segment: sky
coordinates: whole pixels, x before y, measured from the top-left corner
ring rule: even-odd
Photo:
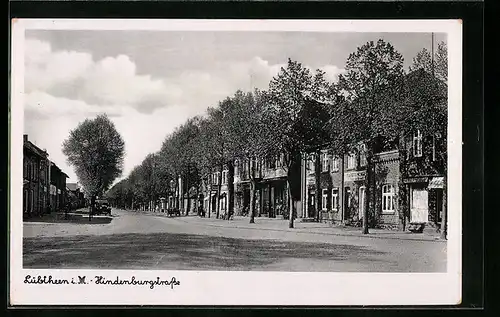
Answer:
[[[125,153],[123,178],[150,153],[158,151],[166,136],[190,117],[204,113],[206,109],[217,105],[219,101],[234,94],[238,89],[245,90],[256,88],[266,89],[272,77],[276,75],[289,57],[312,69],[323,69],[331,82],[343,71],[348,55],[367,42],[381,38],[391,43],[404,57],[405,67],[409,67],[414,56],[423,48],[431,49],[431,33],[419,33],[247,32],[213,31],[131,31],[27,30],[25,38],[25,79],[24,131],[32,142],[49,153],[49,158],[59,166],[69,177],[68,182],[77,182],[77,177],[62,152],[62,144],[79,122],[103,113],[108,115],[125,141]],[[445,34],[435,34],[435,42],[446,41]]]

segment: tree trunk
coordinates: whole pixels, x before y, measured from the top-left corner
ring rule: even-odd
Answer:
[[[345,206],[345,194],[344,173],[344,162],[345,156],[343,153],[341,156],[341,162],[339,168],[339,170],[341,174],[341,181],[339,197],[341,197],[340,203],[338,208],[340,208],[341,216],[341,221],[344,225],[346,219]]]
[[[228,189],[228,211],[227,209],[228,218],[226,219],[230,220],[232,215],[234,214],[235,191],[234,186],[234,162],[229,160],[228,165],[228,185],[227,183]]]
[[[369,234],[368,222],[369,210],[371,197],[370,193],[376,189],[371,188],[372,173],[373,163],[373,146],[371,142],[370,143],[367,155],[366,176],[365,196],[364,203],[363,213],[362,226],[362,234]]]
[[[300,153],[296,154],[291,153],[290,156],[287,173],[287,183],[289,198],[289,228],[294,228],[294,222],[297,203],[300,199],[300,186],[301,176],[300,172],[301,162],[301,158]]]
[[[180,213],[181,203],[181,191],[178,178],[177,177],[176,184],[176,192],[177,196],[175,200],[175,209],[178,209]]]
[[[249,199],[250,199],[249,205],[250,223],[255,223],[255,202],[256,188],[256,184],[254,172],[254,167],[252,163],[251,165],[251,160],[248,160],[248,167],[250,182],[250,195]]]
[[[221,192],[222,180],[223,164],[221,164],[219,169],[218,182],[217,187],[217,191],[216,210],[216,219],[218,219],[220,214],[220,202]]]
[[[250,223],[255,223],[255,213],[256,209],[255,205],[256,187],[255,181],[251,179],[250,184],[250,198],[249,205]]]
[[[185,215],[188,216],[191,206],[190,192],[189,173],[189,169],[188,171],[188,175],[186,177],[186,191],[187,197],[186,210]]]
[[[91,196],[90,207],[89,216],[89,220],[90,222],[92,218],[94,213],[95,207],[96,196],[94,195]]]
[[[447,210],[447,178],[446,171],[445,169],[445,174],[443,180],[443,195],[442,200],[443,200],[442,204],[443,204],[442,208],[443,216],[442,214],[441,227],[441,238],[443,239],[447,239],[447,223],[448,219]]]
[[[208,204],[207,208],[208,218],[212,217],[211,216],[212,208],[212,185],[210,184],[208,192]]]
[[[289,204],[288,202],[289,221],[289,228],[294,228],[294,219],[293,215],[294,211],[294,205],[293,198],[291,193],[291,189],[290,182],[288,179],[287,181],[288,198]]]
[[[316,197],[315,206],[316,212],[315,219],[316,217],[316,222],[320,222],[320,215],[322,206],[321,205],[322,201],[321,182],[321,170],[320,153],[318,150],[315,154],[315,181]]]

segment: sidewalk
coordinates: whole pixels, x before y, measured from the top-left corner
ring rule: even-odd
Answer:
[[[86,212],[85,213],[83,209],[79,210],[72,210],[66,214],[63,212],[52,212],[48,214],[44,214],[43,216],[31,218],[22,221],[27,224],[30,223],[56,224],[60,223],[81,224],[106,224],[111,222],[112,218],[113,217],[98,215],[93,216],[91,221],[89,221],[88,216],[88,211]]]
[[[193,214],[188,216],[174,217],[168,217],[176,221],[197,225],[226,228],[252,229],[276,231],[307,233],[325,235],[350,236],[356,236],[361,238],[382,239],[399,239],[421,241],[425,241],[446,242],[446,240],[440,239],[439,233],[435,232],[414,233],[406,231],[399,231],[369,228],[369,234],[362,234],[361,228],[356,227],[333,225],[329,223],[305,222],[301,222],[300,219],[294,222],[294,228],[288,228],[288,220],[276,218],[259,217],[255,217],[255,223],[250,225],[248,217],[235,216],[231,221],[213,218],[202,218]],[[138,212],[155,216],[162,216],[167,217],[167,214],[142,211]]]

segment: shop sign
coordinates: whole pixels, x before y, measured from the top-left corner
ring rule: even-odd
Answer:
[[[420,183],[425,183],[429,180],[428,179],[427,177],[416,177],[412,178],[408,178],[403,180],[403,181],[405,184]]]
[[[366,178],[366,171],[354,171],[352,172],[348,172],[344,174],[344,181],[348,182],[357,181],[364,181]]]

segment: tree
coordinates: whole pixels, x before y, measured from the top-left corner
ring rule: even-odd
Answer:
[[[87,119],[79,124],[76,128],[70,131],[69,138],[63,142],[63,152],[66,156],[69,164],[74,166],[76,174],[80,182],[91,199],[91,209],[89,215],[89,221],[94,212],[96,196],[102,195],[114,181],[122,173],[125,148],[124,141],[109,118],[105,114],[97,116],[95,119]]]
[[[366,174],[366,196],[363,217],[363,233],[368,234],[368,222],[370,201],[375,202],[374,190],[375,186],[373,157],[378,139],[392,139],[396,136],[388,134],[389,131],[397,131],[390,126],[397,123],[387,120],[387,115],[396,110],[388,101],[395,99],[390,96],[396,96],[403,76],[403,59],[400,53],[396,51],[392,45],[380,39],[375,43],[371,41],[357,48],[357,50],[349,55],[346,65],[346,73],[339,76],[339,87],[348,101],[342,104],[346,108],[342,111],[343,117],[337,119],[342,122],[343,130],[338,137],[348,145],[352,145],[353,151],[360,142],[366,144],[366,156],[367,163]]]
[[[224,144],[224,154],[228,167],[228,175],[229,199],[228,210],[231,215],[234,211],[234,162],[236,162],[247,171],[249,179],[250,191],[250,204],[249,209],[250,223],[255,223],[255,202],[260,159],[265,153],[263,146],[263,140],[267,137],[266,131],[269,127],[264,124],[263,113],[263,109],[266,105],[267,97],[266,93],[257,89],[252,92],[245,93],[241,91],[237,91],[233,97],[227,99],[219,105],[223,115],[222,120]]]
[[[198,142],[199,126],[201,118],[197,117],[193,117],[174,131],[171,135],[167,136],[162,146],[160,153],[160,169],[164,185],[170,179],[174,179],[178,187],[178,181],[174,177],[179,176],[183,182],[183,186],[178,188],[179,196],[178,207],[184,209],[183,193],[186,192],[188,197],[186,209],[186,215],[189,213],[190,205],[189,193],[192,186],[199,186],[200,180],[197,166],[198,162]]]
[[[267,127],[265,148],[268,155],[284,155],[287,172],[287,184],[290,201],[289,208],[289,227],[294,228],[294,219],[297,207],[297,203],[300,199],[300,170],[302,153],[321,147],[329,137],[326,128],[328,118],[326,110],[322,103],[314,99],[313,88],[313,78],[310,71],[299,63],[289,59],[286,68],[282,68],[278,75],[270,81],[268,96],[268,106],[265,107],[263,117]]]
[[[444,82],[447,82],[448,74],[448,55],[447,46],[445,42],[440,42],[437,46],[436,52],[434,52],[434,60],[431,53],[425,47],[420,51],[417,54],[413,59],[413,63],[410,67],[410,72],[412,72],[421,69],[425,71],[430,74],[434,74],[436,78]]]

